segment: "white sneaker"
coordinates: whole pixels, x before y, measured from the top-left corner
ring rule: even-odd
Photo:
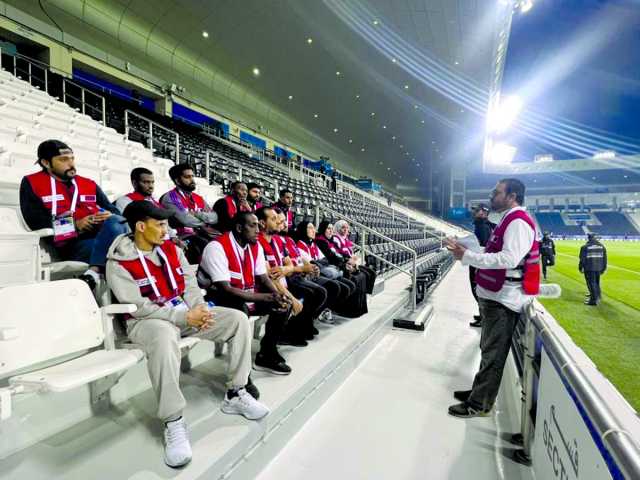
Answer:
[[[243,388],[237,391],[237,395],[230,399],[225,393],[225,397],[221,409],[224,413],[231,414],[239,414],[250,420],[258,420],[270,413],[268,407],[256,400]]]
[[[183,466],[190,462],[192,458],[192,451],[188,435],[186,424],[182,417],[176,420],[165,424],[164,434],[165,442],[165,463],[169,466],[174,468]]]
[[[320,315],[319,320],[320,322],[332,325],[335,324],[335,321],[332,314],[331,310],[327,309]]]

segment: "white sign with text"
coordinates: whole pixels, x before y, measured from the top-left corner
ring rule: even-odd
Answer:
[[[604,459],[574,401],[553,364],[543,348],[542,353],[536,420],[535,436],[533,448],[533,466],[536,478],[547,480],[596,480],[613,479]]]

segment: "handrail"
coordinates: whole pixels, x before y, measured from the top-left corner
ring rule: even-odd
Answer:
[[[153,127],[155,127],[175,135],[175,162],[180,164],[180,135],[176,132],[144,116],[129,109],[125,109],[125,136],[128,140],[130,128],[138,132],[137,128],[129,126],[129,116],[131,115],[144,120],[149,123],[149,147],[153,152]],[[141,130],[140,133],[145,134]]]
[[[396,265],[390,262],[389,263],[411,277],[412,281],[412,292],[411,296],[412,302],[412,312],[415,312],[417,307],[416,295],[417,289],[417,251],[385,235],[380,233],[373,229],[361,223],[350,218],[343,214],[323,205],[316,205],[315,209],[316,217],[316,224],[320,223],[320,211],[321,209],[348,222],[349,224],[362,230],[361,243],[360,247],[363,253],[369,252],[370,254],[375,255],[366,245],[366,232],[379,237],[390,243],[399,247],[409,252],[413,258],[412,262],[413,264],[411,273],[405,271]]]
[[[640,439],[638,435],[640,427],[636,428],[636,434],[629,432],[627,422],[622,421],[621,411],[612,409],[603,394],[608,388],[593,384],[597,376],[604,376],[594,368],[590,369],[573,356],[567,343],[566,337],[558,335],[560,327],[549,319],[549,315],[541,304],[536,301],[531,303],[523,312],[527,325],[524,345],[526,350],[523,377],[524,402],[522,417],[522,428],[525,456],[531,459],[531,433],[535,431],[533,420],[530,414],[534,396],[534,389],[532,377],[533,368],[533,355],[535,351],[537,339],[541,340],[547,354],[553,362],[561,368],[563,380],[570,386],[587,416],[593,424],[595,432],[591,435],[598,435],[600,440],[614,459],[616,465],[626,478],[640,478]],[[637,421],[637,415],[629,406],[628,417]],[[619,394],[612,385],[608,393]]]

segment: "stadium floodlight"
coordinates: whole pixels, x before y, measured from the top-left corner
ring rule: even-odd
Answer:
[[[507,165],[511,163],[517,151],[516,147],[503,143],[496,143],[492,148],[490,153],[489,162],[494,165]]]
[[[597,152],[593,155],[593,159],[612,159],[616,157],[616,155],[615,151],[610,150],[606,150],[606,151]]]
[[[523,103],[521,99],[516,95],[512,95],[506,97],[493,107],[489,111],[487,115],[487,128],[489,132],[501,133],[507,130],[515,120],[522,109]]]
[[[531,0],[521,0],[519,3],[518,7],[519,7],[521,13],[527,13],[533,6],[533,1]]]

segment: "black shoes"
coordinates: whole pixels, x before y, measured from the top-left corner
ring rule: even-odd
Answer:
[[[484,417],[489,416],[492,411],[478,410],[473,407],[465,402],[459,404],[453,405],[449,407],[448,412],[450,415],[461,418]]]
[[[466,402],[470,396],[471,392],[471,390],[467,390],[463,391],[454,391],[453,397],[458,400],[461,402]]]
[[[481,321],[481,316],[479,315],[474,315],[473,317],[475,322]]]
[[[308,342],[304,339],[298,336],[285,335],[278,341],[278,345],[286,346],[303,347],[308,346]]]
[[[258,371],[263,371],[278,375],[287,375],[291,373],[291,369],[279,355],[268,356],[259,352],[256,356],[254,363],[254,369]]]
[[[470,322],[470,324],[468,324],[472,327],[482,327],[482,321],[481,319],[477,319],[473,322]],[[474,316],[474,320],[476,317],[478,316]]]

